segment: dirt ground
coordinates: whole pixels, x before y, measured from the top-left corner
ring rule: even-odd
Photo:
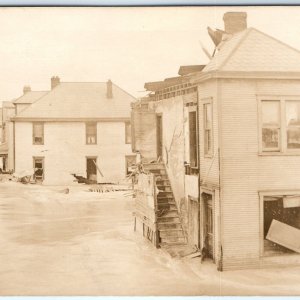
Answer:
[[[213,264],[206,262],[202,265],[197,258],[186,260],[173,259],[161,249],[157,250],[138,234],[133,231],[133,201],[128,192],[93,193],[87,191],[87,186],[70,187],[70,194],[65,194],[58,192],[67,187],[46,187],[9,182],[0,183],[0,295],[201,295],[300,295],[300,268],[292,268],[218,272]]]

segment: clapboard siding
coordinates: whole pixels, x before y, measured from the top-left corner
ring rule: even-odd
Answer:
[[[260,238],[259,233],[260,215],[259,190],[278,189],[295,189],[300,181],[300,156],[259,156],[259,128],[257,96],[261,94],[276,95],[299,95],[300,100],[300,81],[260,80],[222,80],[221,87],[221,128],[222,180],[222,199],[223,263],[224,269],[256,266],[260,265]]]

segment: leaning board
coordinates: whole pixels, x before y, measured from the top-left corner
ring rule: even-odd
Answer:
[[[277,220],[273,220],[270,227],[266,238],[271,241],[276,243],[287,248],[296,252],[300,253],[300,230],[296,228],[278,221]]]

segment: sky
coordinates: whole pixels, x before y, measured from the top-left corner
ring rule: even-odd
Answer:
[[[162,80],[167,77],[176,76],[180,65],[201,64],[207,63],[208,59],[201,48],[201,42],[211,54],[214,50],[214,46],[207,33],[207,26],[223,29],[223,14],[228,11],[245,11],[248,15],[248,27],[254,27],[300,50],[300,7],[190,7],[92,8],[48,8],[7,8],[1,7],[0,15],[0,102],[14,99],[22,95],[23,85],[30,85],[33,90],[50,90],[50,78],[55,75],[60,77],[62,81],[105,81],[109,79],[136,97],[144,96],[144,82]]]

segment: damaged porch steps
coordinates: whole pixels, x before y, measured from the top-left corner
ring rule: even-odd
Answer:
[[[180,246],[186,245],[186,241],[178,213],[178,210],[174,198],[172,190],[168,176],[165,167],[163,163],[150,163],[148,164],[143,164],[144,170],[155,174],[157,187],[160,191],[157,197],[157,204],[158,208],[157,217],[157,223],[159,232],[160,244],[161,247],[165,247]]]

